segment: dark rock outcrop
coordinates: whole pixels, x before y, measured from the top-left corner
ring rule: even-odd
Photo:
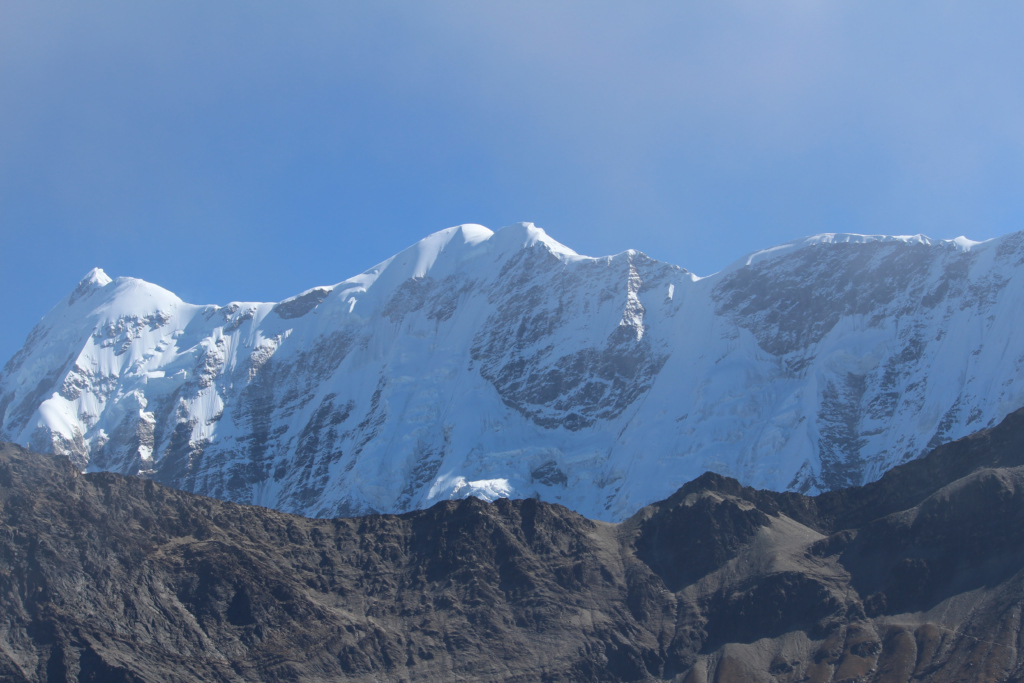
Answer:
[[[104,473],[82,475],[64,458],[34,454],[12,445],[0,447],[0,681],[188,681],[465,680],[524,681],[1011,681],[1024,676],[1020,654],[1024,608],[1024,412],[991,429],[941,447],[923,459],[898,467],[871,485],[811,497],[746,489],[731,479],[709,473],[619,525],[593,522],[562,507],[533,500],[451,501],[415,513],[342,519],[309,519],[187,494],[146,480]]]

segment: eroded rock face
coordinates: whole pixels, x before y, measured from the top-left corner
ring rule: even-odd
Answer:
[[[874,484],[810,497],[751,489],[711,472],[618,525],[591,521],[561,506],[531,500],[450,500],[409,514],[315,520],[183,493],[148,480],[105,473],[80,474],[66,459],[0,445],[0,613],[4,614],[0,677],[10,681],[192,681],[362,680],[785,681],[1013,681],[1024,675],[1018,652],[1024,593],[1024,414],[1018,411],[995,428],[941,447],[922,459],[897,467]]]
[[[930,244],[899,241],[860,243],[815,244],[786,257],[751,264],[727,275],[712,289],[718,312],[753,334],[761,348],[784,360],[788,368],[799,373],[818,360],[819,349],[836,333],[841,321],[862,328],[865,337],[889,337],[881,350],[877,346],[866,357],[841,359],[835,371],[822,377],[817,410],[819,472],[812,478],[797,475],[790,487],[831,489],[864,482],[864,471],[878,471],[877,463],[910,458],[947,440],[959,425],[980,427],[986,424],[970,386],[977,378],[963,375],[955,379],[957,398],[946,408],[926,443],[919,435],[904,433],[880,449],[874,437],[884,433],[894,421],[918,418],[934,393],[948,391],[949,378],[934,370],[937,348],[952,343],[948,337],[968,309],[991,326],[997,322],[994,307],[1010,278],[1003,267],[980,274],[977,261],[986,256],[999,266],[1019,258],[1019,240],[1008,238],[990,254],[948,245],[937,250]],[[977,357],[984,352],[980,337],[975,348],[961,350]],[[899,321],[894,336],[881,331]]]
[[[524,250],[506,262],[487,299],[494,309],[474,339],[470,357],[479,364],[480,374],[493,385],[504,402],[543,427],[575,431],[594,426],[598,420],[614,420],[648,391],[671,352],[670,344],[645,336],[644,308],[638,296],[645,283],[649,289],[671,278],[672,270],[642,255],[627,254],[619,263],[591,263],[568,270],[553,253],[541,250]],[[609,301],[622,306],[622,319],[602,338],[585,339],[589,343],[581,348],[579,335],[565,328],[568,320],[577,323],[586,320],[589,311]],[[605,289],[594,292],[592,285],[603,285]]]
[[[713,294],[720,313],[728,315],[754,334],[760,346],[774,355],[781,356],[806,349],[822,341],[841,319],[852,316],[868,316],[867,325],[882,323],[887,318],[912,314],[919,309],[933,309],[951,296],[957,298],[965,294],[972,254],[952,247],[937,255],[931,245],[888,241],[884,242],[827,244],[813,245],[781,259],[763,261],[735,271],[716,284]],[[935,268],[941,269],[941,278],[934,285],[929,276]]]
[[[982,244],[826,234],[754,254],[706,279],[632,251],[601,259],[579,256],[530,224],[492,231],[467,225],[437,233],[361,275],[333,286],[314,288],[283,302],[194,306],[147,282],[92,273],[46,317],[0,374],[0,436],[41,451],[66,454],[82,469],[144,475],[183,490],[315,516],[410,510],[469,495],[539,497],[603,520],[621,520],[708,469],[737,478],[745,484],[810,493],[867,482],[931,448],[992,424],[1024,403],[1024,342],[1016,323],[1024,304],[1024,240],[1019,233]]]

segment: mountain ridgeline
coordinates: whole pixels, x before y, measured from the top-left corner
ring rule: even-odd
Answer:
[[[982,242],[823,234],[746,256],[718,274],[703,278],[633,251],[602,259],[579,256],[529,223],[492,231],[472,224],[441,231],[358,276],[332,286],[317,287],[283,302],[194,306],[153,284],[93,271],[41,321],[0,375],[0,437],[40,452],[66,454],[80,470],[137,474],[185,491],[317,517],[409,511],[454,498],[535,498],[564,505],[593,519],[618,522],[708,470],[734,477],[745,485],[812,494],[867,482],[939,445],[994,424],[1024,404],[1024,337],[1016,330],[1024,301],[1024,232]]]
[[[82,474],[62,456],[35,454],[12,444],[0,447],[0,680],[22,683],[190,681],[674,681],[678,683],[793,682],[1019,681],[1024,672],[1024,410],[995,427],[938,448],[924,458],[896,467],[873,484],[813,496],[744,488],[736,480],[709,473],[617,525],[589,520],[563,507],[532,499],[486,502],[472,497],[402,514],[314,520],[181,492],[146,479],[106,473]]]

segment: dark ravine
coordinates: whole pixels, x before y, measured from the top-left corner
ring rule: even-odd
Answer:
[[[0,681],[649,681],[1018,681],[1024,677],[1021,631],[1024,602],[1024,411],[990,429],[941,447],[920,460],[898,467],[873,484],[811,497],[743,488],[733,480],[709,473],[618,525],[591,521],[564,508],[532,500],[454,501],[413,513],[341,519],[310,519],[184,493],[147,480],[105,473],[81,474],[65,459],[3,445],[0,453]]]

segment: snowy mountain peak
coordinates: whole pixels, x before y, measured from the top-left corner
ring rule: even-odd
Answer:
[[[78,287],[82,287],[88,285],[93,285],[101,287],[107,285],[113,280],[105,273],[103,269],[96,267],[89,271],[83,279],[78,283]]]
[[[137,314],[148,315],[163,311],[167,312],[183,304],[180,298],[170,291],[141,279],[130,277],[117,277],[104,288],[105,303],[95,311],[110,320],[129,315]]]
[[[787,255],[797,250],[824,245],[857,245],[891,243],[952,248],[964,253],[983,243],[971,240],[963,236],[948,240],[935,240],[923,234],[911,235],[867,235],[848,233],[823,233],[799,239],[782,245],[753,252],[735,262],[726,270],[734,270],[740,267],[750,266],[767,260]]]
[[[538,244],[542,245],[557,256],[570,258],[579,256],[576,252],[552,238],[541,228],[537,227],[531,222],[520,222],[502,228],[495,233],[494,241],[500,245],[499,249],[509,248],[520,249],[531,248]]]
[[[93,268],[79,282],[71,294],[66,298],[69,306],[73,305],[81,299],[90,295],[97,290],[111,283],[112,281],[101,268]]]
[[[462,262],[482,252],[477,247],[491,239],[495,233],[483,226],[472,224],[467,224],[449,228],[434,233],[364,273],[341,284],[357,284],[365,288],[375,283],[378,287],[392,288],[405,280],[423,278],[430,274],[434,276],[440,275],[442,271],[447,274],[459,267]]]
[[[333,286],[318,289],[333,292],[333,298],[347,303],[348,313],[360,316],[365,308],[382,305],[389,310],[401,310],[443,282],[453,285],[456,281],[479,282],[489,280],[510,261],[537,247],[560,260],[585,258],[551,238],[543,230],[530,223],[518,223],[493,231],[477,224],[464,224],[433,233],[410,247],[359,275]],[[447,289],[443,284],[435,295]]]
[[[359,275],[276,303],[235,302],[222,307],[191,305],[156,284],[92,272],[37,326],[0,375],[0,438],[69,455],[81,468],[144,474],[186,490],[310,515],[409,510],[451,497],[539,496],[600,519],[620,519],[709,469],[767,488],[813,491],[866,482],[897,463],[992,423],[1024,404],[1024,342],[1016,322],[1024,309],[1024,232],[981,243],[914,236],[818,235],[748,255],[718,274],[702,278],[633,250],[601,258],[582,257],[529,222],[492,231],[480,225],[461,225],[435,233]]]

